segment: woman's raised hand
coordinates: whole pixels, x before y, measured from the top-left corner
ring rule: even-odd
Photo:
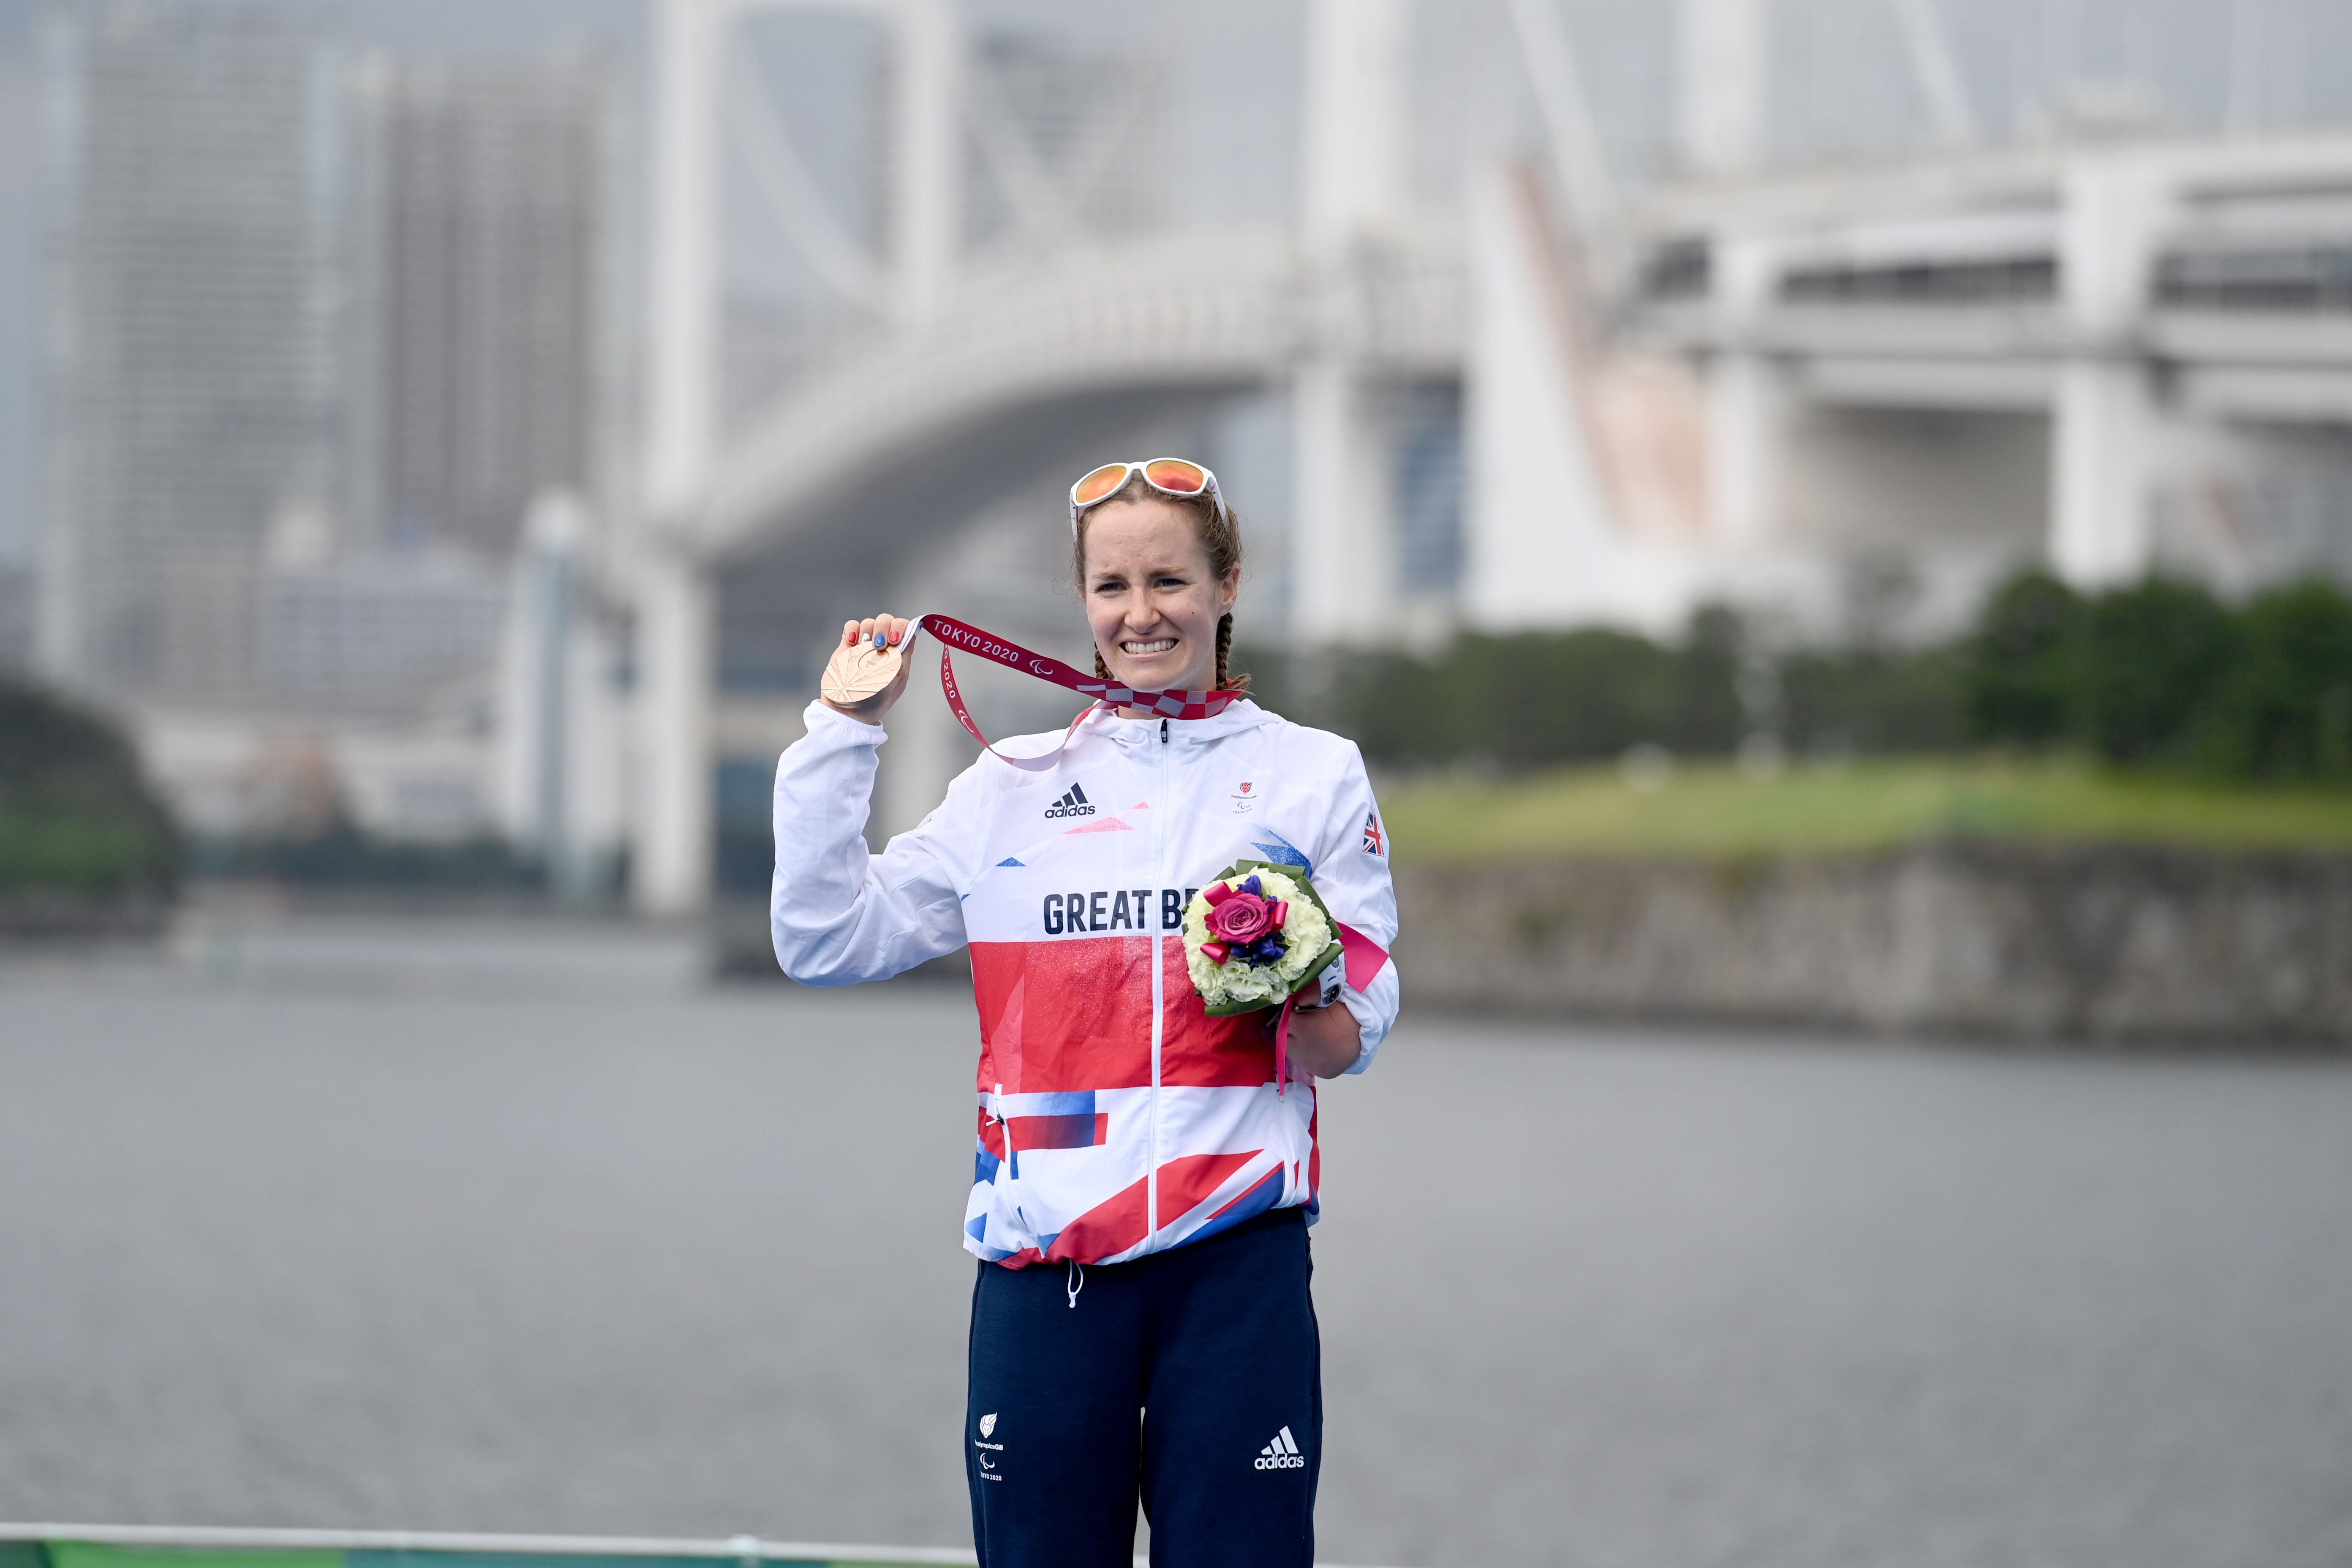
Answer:
[[[845,621],[840,646],[852,647],[861,643],[871,644],[877,630],[886,634],[888,647],[901,647],[913,625],[908,619],[887,615]]]
[[[845,621],[834,658],[836,661],[852,649],[876,647],[878,636],[883,647],[894,651],[902,649],[913,626],[908,619],[886,615]],[[828,707],[866,723],[877,722],[905,691],[910,667],[902,659],[894,678],[880,691],[856,703],[839,703],[829,698],[821,698]]]

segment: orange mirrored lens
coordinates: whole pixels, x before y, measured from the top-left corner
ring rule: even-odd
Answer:
[[[1200,491],[1206,485],[1206,472],[1196,464],[1180,460],[1158,460],[1146,465],[1146,474],[1150,482],[1163,489],[1188,494]]]
[[[1082,478],[1074,488],[1073,496],[1076,503],[1083,506],[1101,500],[1118,489],[1125,481],[1129,470],[1125,464],[1110,464],[1097,468]]]

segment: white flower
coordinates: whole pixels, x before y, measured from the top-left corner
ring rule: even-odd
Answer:
[[[1286,950],[1282,959],[1271,965],[1254,965],[1237,957],[1219,965],[1202,950],[1211,939],[1206,923],[1210,904],[1198,893],[1185,910],[1182,931],[1189,977],[1206,1005],[1213,1008],[1253,1004],[1272,1005],[1285,999],[1307,977],[1308,967],[1332,942],[1332,932],[1324,914],[1290,876],[1260,868],[1249,874],[1256,876],[1265,895],[1288,903],[1281,935]]]

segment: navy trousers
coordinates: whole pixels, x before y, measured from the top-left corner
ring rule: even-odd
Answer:
[[[1286,1207],[1195,1244],[1077,1274],[1062,1265],[1038,1264],[1018,1270],[979,1265],[971,1327],[966,1461],[981,1568],[1131,1568],[1139,1500],[1150,1522],[1152,1568],[1311,1568],[1321,1420],[1319,1338],[1309,1290],[1311,1262],[1303,1212]]]

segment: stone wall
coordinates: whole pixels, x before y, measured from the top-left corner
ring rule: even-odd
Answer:
[[[1410,1000],[1523,1012],[1709,1020],[2016,1038],[2352,1045],[2352,855],[2236,853],[1956,841],[1860,856],[1711,862],[1598,859],[1468,867],[1399,867],[1403,932],[1398,953]]]

